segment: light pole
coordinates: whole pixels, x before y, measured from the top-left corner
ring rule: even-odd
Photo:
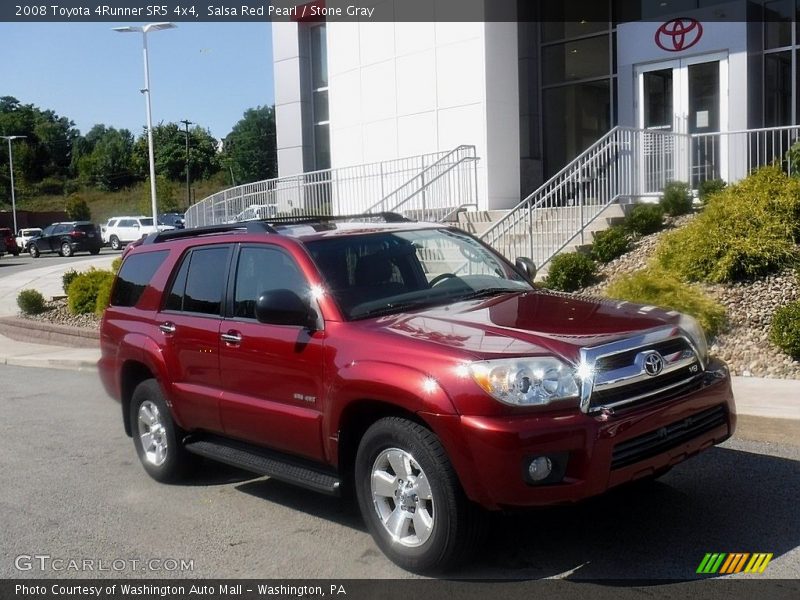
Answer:
[[[11,196],[12,203],[13,233],[14,237],[18,234],[16,214],[15,199],[14,178],[13,167],[12,140],[26,138],[26,136],[12,135],[14,136],[0,136],[8,142],[10,176]]]
[[[144,26],[129,26],[113,28],[114,31],[125,33],[142,33],[143,45],[144,69],[144,88],[140,91],[145,95],[146,103],[146,110],[148,143],[150,176],[151,198],[151,204],[153,220],[153,225],[157,227],[158,221],[154,154],[151,97],[149,75],[149,68],[147,34],[152,31],[176,28],[175,24],[167,22],[151,23]]]
[[[189,163],[190,159],[189,148],[189,125],[194,124],[194,123],[186,119],[179,121],[185,125],[186,147],[186,177],[187,209],[191,204],[190,177]]]

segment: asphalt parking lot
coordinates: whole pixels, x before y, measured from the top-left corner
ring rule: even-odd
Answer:
[[[121,576],[231,578],[399,578],[412,577],[389,562],[374,545],[354,507],[340,501],[208,462],[198,480],[186,485],[166,486],[152,481],[139,466],[130,439],[123,434],[118,405],[106,396],[95,374],[0,366],[0,538],[0,578]],[[474,563],[456,576],[485,579],[563,577],[573,579],[691,579],[705,552],[767,552],[775,555],[766,572],[758,577],[795,578],[800,571],[800,520],[796,514],[800,492],[800,446],[733,440],[679,466],[657,483],[625,487],[581,505],[492,517],[490,536]],[[53,558],[102,561],[108,566],[115,560],[127,561],[121,571],[71,572],[38,567],[19,571],[19,556],[47,555]],[[192,569],[165,571],[165,560],[192,561]]]
[[[60,264],[79,263],[88,259],[96,259],[98,256],[93,256],[86,252],[81,252],[71,257],[62,257],[56,253],[52,253],[42,254],[39,258],[35,259],[26,253],[21,253],[17,258],[10,254],[4,254],[0,259],[0,277],[2,277],[23,271]],[[122,251],[115,251],[108,247],[102,247],[99,257],[100,256],[121,256]]]

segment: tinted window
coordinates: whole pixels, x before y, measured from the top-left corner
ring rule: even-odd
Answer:
[[[118,275],[110,303],[114,306],[120,306],[131,307],[136,305],[150,280],[167,256],[168,250],[130,255],[123,263]]]
[[[70,225],[57,225],[53,231],[53,234],[57,235],[60,234],[64,233],[72,229]]]
[[[223,294],[226,275],[229,247],[223,246],[196,250],[192,252],[189,265],[183,302],[183,311],[219,315]]]
[[[183,310],[183,302],[187,276],[191,254],[187,253],[183,259],[179,270],[172,283],[170,290],[164,309],[179,311]]]
[[[54,226],[50,226],[44,229],[41,235],[43,236],[47,236],[52,234],[54,229]]]
[[[257,298],[265,292],[278,289],[289,289],[301,296],[306,296],[308,292],[308,286],[304,276],[292,258],[280,250],[263,247],[245,247],[240,251],[236,275],[234,310],[234,317],[255,319],[255,306]]]
[[[96,230],[96,226],[93,224],[80,224],[75,227],[76,230],[82,231],[88,233],[94,233]]]
[[[152,226],[153,222],[152,218],[146,218],[144,219],[140,219],[139,222],[142,226]]]

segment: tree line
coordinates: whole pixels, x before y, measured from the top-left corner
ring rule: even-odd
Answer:
[[[5,135],[22,135],[25,139],[13,141],[15,187],[19,199],[40,195],[71,195],[83,188],[92,188],[113,192],[145,182],[149,176],[148,137],[144,131],[137,137],[128,129],[98,124],[83,135],[68,118],[30,104],[24,104],[12,96],[0,97],[0,134]],[[263,106],[247,110],[221,145],[206,129],[197,125],[189,129],[189,173],[192,181],[205,180],[224,172],[223,182],[239,184],[277,177],[277,162],[274,106]],[[158,187],[186,181],[186,130],[178,123],[161,123],[153,128],[155,163]],[[10,204],[10,185],[8,147],[4,139],[0,141],[0,206]]]

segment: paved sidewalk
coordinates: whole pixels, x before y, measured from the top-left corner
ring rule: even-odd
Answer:
[[[63,273],[71,269],[78,271],[85,271],[92,267],[100,269],[107,269],[118,255],[105,255],[66,263],[60,262],[46,266],[15,273],[0,278],[0,316],[16,316],[19,311],[16,301],[19,292],[24,289],[34,289],[40,292],[48,299],[54,296],[63,296],[62,277]]]
[[[47,368],[67,369],[81,371],[95,371],[97,362],[100,357],[100,349],[60,347],[17,341],[0,335],[0,365]]]

